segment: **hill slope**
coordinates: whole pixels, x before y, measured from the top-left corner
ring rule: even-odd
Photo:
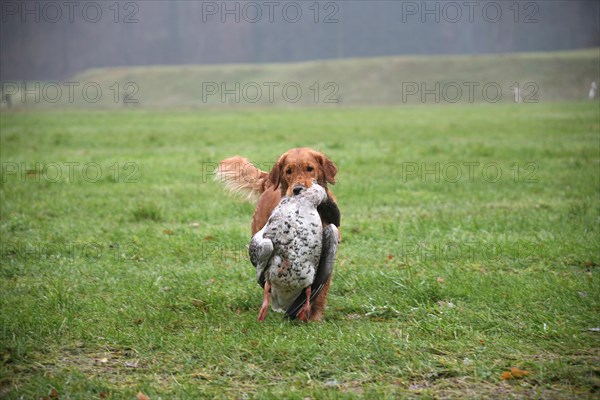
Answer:
[[[71,78],[73,94],[69,100],[67,83],[58,83],[63,92],[58,101],[49,101],[45,97],[53,98],[56,88],[40,82],[40,105],[62,105],[122,107],[124,101],[136,107],[166,107],[239,106],[274,105],[287,107],[304,106],[371,105],[456,103],[515,102],[515,83],[519,86],[521,100],[529,102],[585,100],[592,81],[600,82],[600,57],[599,48],[565,52],[464,56],[407,56],[319,61],[283,64],[262,64],[208,65],[99,68],[88,70]],[[22,105],[20,94],[14,94],[13,104]],[[33,95],[25,96],[28,106],[36,102]]]

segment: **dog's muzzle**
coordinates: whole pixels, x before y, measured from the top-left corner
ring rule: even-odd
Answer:
[[[304,185],[295,185],[293,189],[293,193],[294,195],[298,195],[305,189]]]

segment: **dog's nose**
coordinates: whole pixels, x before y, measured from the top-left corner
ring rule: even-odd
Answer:
[[[293,191],[294,195],[297,195],[301,193],[304,188],[304,186],[302,185],[296,185],[295,187],[294,185]]]

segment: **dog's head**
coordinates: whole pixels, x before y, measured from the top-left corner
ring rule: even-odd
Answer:
[[[274,166],[269,176],[270,180],[273,184],[275,189],[281,187],[282,195],[289,196],[299,193],[302,189],[311,187],[314,179],[320,185],[326,189],[328,183],[335,184],[335,176],[337,173],[337,168],[332,161],[323,154],[310,148],[296,148],[288,151],[282,155]]]

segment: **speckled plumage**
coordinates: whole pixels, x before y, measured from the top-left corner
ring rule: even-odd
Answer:
[[[328,277],[331,272],[337,248],[337,228],[331,226],[335,233],[334,248],[323,249],[324,233],[317,207],[328,198],[323,187],[315,183],[310,188],[304,189],[297,195],[283,198],[271,215],[266,225],[258,232],[253,237],[249,247],[249,252],[252,263],[256,266],[257,277],[262,286],[269,281],[271,293],[271,306],[274,311],[285,312],[293,308],[299,298],[304,295],[303,290],[312,285],[320,265],[322,253],[326,253],[330,256],[327,260],[329,265],[325,269]],[[295,317],[300,307],[296,307],[294,314],[289,316]],[[330,239],[326,244],[332,248]]]

